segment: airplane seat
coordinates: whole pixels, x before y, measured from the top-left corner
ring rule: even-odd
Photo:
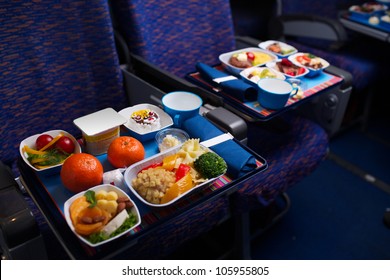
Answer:
[[[76,137],[81,136],[78,128],[73,124],[73,120],[81,116],[109,107],[119,110],[127,106],[128,101],[124,92],[122,76],[115,48],[113,30],[109,18],[109,11],[106,1],[82,2],[69,2],[63,1],[50,5],[28,0],[29,1],[2,1],[0,5],[2,12],[2,23],[0,27],[1,70],[2,74],[0,92],[1,107],[0,114],[1,131],[0,144],[0,159],[4,164],[4,169],[10,169],[7,175],[19,179],[20,173],[17,167],[17,160],[19,156],[19,142],[32,135],[55,129],[65,130]],[[43,236],[50,235],[50,229],[40,211],[26,192],[20,193],[21,187],[12,183],[14,195],[18,194],[27,204],[33,216]],[[20,256],[14,249],[8,258],[28,258],[27,254]],[[31,250],[30,245],[24,243],[17,248]],[[0,200],[8,199],[6,194],[2,193]],[[15,214],[19,213],[21,209],[15,209]],[[2,234],[8,233],[2,228]],[[51,250],[49,242],[46,247]],[[35,255],[30,258],[41,258]],[[13,224],[13,230],[18,226]],[[5,183],[2,177],[1,184]]]
[[[16,160],[19,155],[19,143],[29,136],[53,129],[61,129],[76,135],[80,133],[77,127],[73,124],[73,120],[79,117],[107,107],[112,107],[118,110],[126,106],[127,99],[124,93],[121,73],[115,49],[112,32],[112,27],[104,18],[107,12],[102,0],[92,5],[74,3],[53,5],[49,7],[32,1],[22,2],[2,3],[4,22],[0,27],[2,52],[1,109],[0,115],[2,136],[0,140],[1,149],[0,156],[4,163],[10,166],[17,177],[19,172],[16,166]]]
[[[349,0],[324,2],[320,1],[285,1],[279,0],[274,2],[272,13],[275,17],[269,17],[268,26],[262,30],[267,29],[267,38],[262,37],[261,33],[256,37],[262,40],[271,39],[285,41],[296,47],[299,51],[312,53],[323,58],[333,65],[350,73],[352,77],[352,89],[346,110],[343,116],[343,122],[347,127],[351,124],[360,123],[363,129],[367,124],[370,113],[370,105],[375,91],[379,88],[385,76],[386,63],[388,54],[383,43],[375,39],[360,35],[344,28],[338,19],[340,11],[346,10],[352,5],[361,4],[368,1],[359,1]],[[248,6],[242,3],[242,5],[234,4],[238,6],[234,13],[236,25],[240,26],[247,20],[241,10]],[[246,31],[251,34],[258,31]],[[230,0],[234,3],[239,1]],[[245,32],[238,35],[245,35]]]
[[[154,64],[156,76],[150,76],[150,80],[154,80],[165,74],[164,79],[173,79],[172,88],[179,90],[187,85],[184,81],[181,85],[176,82],[183,80],[188,73],[196,71],[195,66],[196,62],[200,61],[210,65],[217,63],[219,54],[235,49],[234,30],[229,0],[222,0],[207,2],[193,1],[156,1],[123,0],[111,2],[113,15],[118,23],[118,29],[123,36],[133,57],[145,59],[144,64]],[[328,135],[318,124],[302,117],[296,116],[292,113],[287,113],[284,118],[271,120],[265,123],[249,123],[250,129],[248,133],[248,147],[253,149],[261,155],[266,154],[270,165],[261,175],[256,177],[256,182],[243,183],[233,197],[232,205],[242,206],[230,209],[240,226],[237,236],[242,257],[246,258],[250,257],[250,248],[249,223],[241,221],[255,208],[266,207],[286,190],[312,172],[325,157],[327,153],[328,143]],[[251,200],[254,204],[246,204]]]

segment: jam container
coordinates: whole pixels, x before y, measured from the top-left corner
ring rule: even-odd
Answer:
[[[100,155],[106,153],[111,142],[120,135],[120,126],[127,122],[128,120],[111,108],[107,108],[102,110],[101,110],[82,117],[78,118],[73,121],[74,123],[82,132],[85,149],[86,152],[95,155]]]

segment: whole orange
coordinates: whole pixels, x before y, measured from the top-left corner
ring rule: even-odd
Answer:
[[[124,168],[129,166],[145,158],[145,150],[143,144],[138,140],[132,137],[128,136],[120,136],[112,141],[109,146],[107,153],[107,158],[110,163],[116,168]]]
[[[79,153],[72,155],[65,160],[62,166],[60,174],[61,180],[64,186],[69,190],[76,193],[83,191],[97,185],[101,184],[103,179],[103,167],[99,160],[94,156],[90,154],[84,153]]]

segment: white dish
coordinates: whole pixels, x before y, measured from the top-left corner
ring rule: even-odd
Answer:
[[[259,45],[259,47],[263,49],[271,52],[279,57],[286,57],[293,54],[297,52],[297,49],[294,47],[290,45],[280,41],[270,40],[262,42]],[[279,44],[280,48],[281,48],[281,52],[275,52],[271,50],[268,49],[271,44]]]
[[[330,64],[325,60],[319,57],[309,53],[304,53],[300,52],[295,54],[288,57],[289,60],[295,64],[301,66],[301,67],[305,67],[309,70],[308,77],[312,77],[317,75],[322,72],[323,69],[327,68]],[[312,56],[308,58],[310,58],[310,62],[308,63],[312,63],[315,59],[315,63],[321,63],[322,66],[319,68],[314,68],[310,66],[310,64],[306,65],[300,62],[299,57],[301,57],[302,56],[306,56],[304,57]]]
[[[160,108],[154,105],[144,103],[146,104],[140,104],[130,107],[123,109],[119,112],[120,115],[126,118],[127,122],[124,123],[124,126],[128,129],[129,133],[140,141],[144,141],[152,139],[156,134],[159,130],[164,129],[173,125],[173,121],[171,117],[165,112]],[[148,109],[153,111],[157,113],[160,119],[160,126],[157,128],[149,130],[143,129],[139,127],[132,125],[131,117],[132,113],[144,109]]]
[[[30,148],[35,149],[36,147],[35,143],[38,137],[43,134],[47,134],[53,137],[53,138],[57,136],[61,133],[64,136],[66,136],[70,138],[73,142],[75,146],[74,152],[72,153],[79,153],[81,152],[81,148],[79,144],[75,138],[69,133],[63,130],[51,130],[39,134],[33,135],[23,140],[20,144],[19,148],[20,154],[23,159],[26,163],[28,165],[34,170],[38,172],[42,172],[42,174],[52,174],[59,173],[62,165],[62,164],[63,163],[52,166],[45,168],[40,169],[35,167],[31,164],[27,158],[27,154],[24,151],[23,147],[27,145]]]
[[[156,163],[161,163],[166,156],[172,155],[176,153],[181,149],[182,145],[179,145],[160,153],[136,163],[127,168],[124,174],[124,179],[126,184],[129,188],[132,193],[141,201],[147,205],[153,207],[165,207],[170,205],[174,203],[178,200],[182,198],[195,190],[200,188],[205,185],[209,184],[216,180],[219,176],[208,180],[195,186],[174,199],[166,203],[160,204],[151,203],[144,199],[132,186],[132,181],[137,175],[140,171],[146,167]],[[201,145],[204,149],[209,150],[209,149],[202,145]]]
[[[250,52],[257,52],[269,56],[269,59],[260,63],[253,65],[252,66],[252,67],[265,65],[267,62],[275,60],[279,57],[270,52],[259,48],[255,48],[251,47],[252,48],[248,48],[237,50],[230,52],[222,54],[218,57],[220,61],[228,71],[235,75],[239,75],[240,72],[246,68],[241,68],[234,66],[229,63],[230,58],[235,54]]]
[[[256,71],[261,75],[262,72],[268,70],[269,72],[275,76],[271,78],[275,78],[282,80],[284,80],[287,78],[281,73],[280,72],[268,67],[251,67],[253,68],[248,68],[240,72],[240,76],[246,81],[251,84],[255,86],[257,86],[258,81],[263,78],[259,77],[261,76],[255,75],[250,78],[249,79],[250,74]],[[271,77],[264,77],[266,78],[270,78]]]
[[[300,74],[295,75],[291,75],[287,73],[280,71],[277,65],[277,63],[281,63],[282,61],[282,59],[278,59],[280,60],[270,62],[266,64],[266,66],[274,70],[279,72],[287,77],[292,78],[299,78],[304,76],[308,74],[309,72],[309,71],[306,67],[302,67],[297,65],[293,63],[296,67],[301,67],[303,72]],[[288,58],[282,58],[286,60]]]
[[[102,184],[89,189],[96,192],[102,190],[109,192],[109,191],[113,191],[117,193],[118,197],[126,197],[132,202],[133,206],[130,211],[134,215],[136,216],[137,221],[135,225],[123,232],[115,236],[105,240],[98,243],[92,243],[84,237],[78,234],[75,230],[75,228],[71,220],[69,209],[74,200],[83,195],[89,190],[84,191],[77,194],[73,196],[66,201],[64,205],[64,212],[65,218],[69,226],[74,233],[78,238],[89,246],[94,247],[107,243],[120,237],[128,233],[133,229],[137,227],[141,223],[141,219],[138,208],[135,203],[131,199],[127,193],[117,187],[110,184]]]

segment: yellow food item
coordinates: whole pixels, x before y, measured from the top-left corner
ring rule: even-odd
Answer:
[[[89,207],[91,204],[87,201],[85,196],[80,196],[70,205],[69,210],[71,220],[76,232],[81,235],[85,235],[86,236],[96,232],[100,231],[109,220],[111,218],[111,214],[106,211],[98,206],[93,207]]]
[[[104,190],[100,190],[96,192],[95,195],[96,200],[105,199],[106,199],[107,195],[107,192]]]
[[[265,53],[259,52],[254,52],[255,58],[252,64],[254,65],[258,65],[266,63],[272,60],[271,56]]]
[[[132,180],[132,186],[137,192],[140,196],[150,203],[159,204],[161,198],[165,193],[167,189],[175,182],[175,173],[167,170],[163,168],[151,168],[141,172],[137,174],[137,177]]]
[[[111,191],[107,193],[106,199],[108,200],[112,200],[116,201],[118,198],[118,194],[116,192],[112,191]]]
[[[118,205],[117,201],[114,200],[100,199],[98,200],[97,201],[97,206],[102,209],[108,212],[112,216],[114,216],[115,215],[117,211]]]
[[[169,187],[162,198],[160,203],[163,204],[168,202],[176,198],[182,194],[193,188],[194,184],[190,173],[187,173],[185,176],[175,183]]]
[[[179,159],[179,154],[175,154],[171,155],[164,157],[162,167],[166,170],[171,171],[175,168],[178,157]]]
[[[85,196],[81,196],[76,199],[73,202],[69,207],[70,215],[73,225],[76,225],[78,222],[78,218],[80,215],[80,213],[90,205],[89,201],[88,203]]]

